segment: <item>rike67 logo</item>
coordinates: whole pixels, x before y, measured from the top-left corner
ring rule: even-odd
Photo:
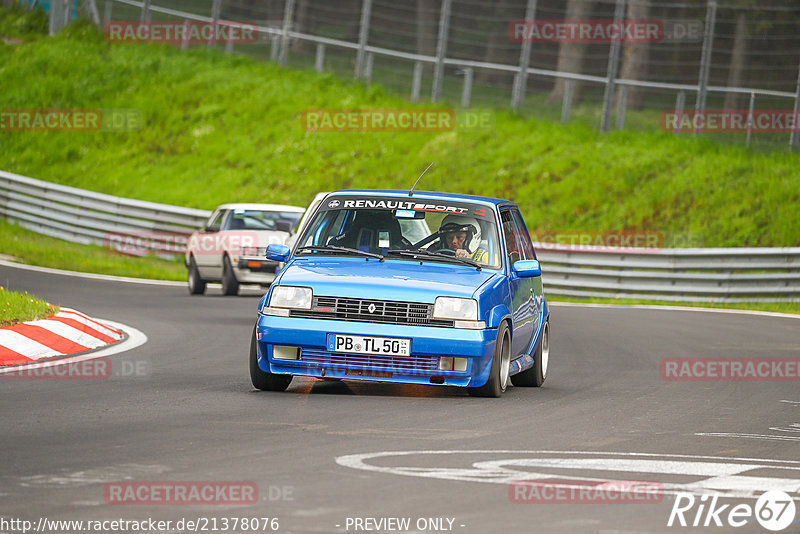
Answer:
[[[690,493],[678,493],[668,520],[667,526],[718,527],[730,527],[737,528],[746,525],[754,520],[764,528],[771,531],[780,531],[789,527],[794,521],[796,513],[796,505],[791,496],[781,490],[774,490],[763,493],[757,500],[754,506],[745,503],[731,504],[723,504],[719,502],[719,494],[703,495],[698,498]]]

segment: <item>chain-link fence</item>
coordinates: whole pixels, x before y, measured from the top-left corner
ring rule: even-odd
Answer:
[[[258,40],[213,39],[209,45],[294,66],[346,75],[377,83],[411,100],[448,101],[468,106],[510,107],[523,115],[563,121],[580,120],[608,129],[661,129],[681,135],[705,135],[760,146],[786,145],[796,149],[800,140],[800,6],[796,0],[729,0],[722,2],[711,0],[498,0],[188,0],[79,0],[52,0],[52,15],[65,23],[72,4],[106,27],[115,21],[194,21],[200,23],[238,21],[256,26]],[[195,41],[184,40],[181,47],[198,46]],[[57,32],[58,21],[50,25]]]

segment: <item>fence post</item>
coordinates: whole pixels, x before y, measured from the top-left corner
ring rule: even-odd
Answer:
[[[616,123],[615,125],[616,129],[623,129],[624,127],[625,116],[627,100],[627,86],[623,85],[620,85],[619,92],[619,96],[617,104]]]
[[[226,42],[225,51],[226,54],[232,54],[234,47],[234,43],[233,38],[231,32],[229,32],[228,35]]]
[[[324,44],[318,43],[316,47],[315,68],[316,72],[322,73],[324,69],[324,62],[325,48]]]
[[[141,18],[141,22],[147,23],[151,21],[150,10],[150,0],[144,0],[142,6]]]
[[[601,124],[601,131],[608,132],[610,128],[610,120],[613,104],[617,74],[619,65],[621,38],[613,40],[610,46],[607,73],[607,78],[605,90]],[[625,5],[625,0],[616,0],[614,20],[618,28],[622,27]]]
[[[747,123],[746,146],[750,147],[753,126],[754,122],[754,114],[755,96],[755,92],[751,92],[750,94],[748,115],[747,118]]]
[[[711,56],[713,44],[713,37],[717,5],[715,0],[709,0],[707,7],[706,22],[705,26],[700,69],[698,84],[698,93],[695,108],[697,114],[704,112],[706,105],[707,89],[708,85],[711,61]],[[696,128],[695,133],[701,132],[703,128]]]
[[[418,102],[420,97],[421,91],[421,86],[423,66],[422,62],[416,61],[414,65],[413,76],[412,81],[411,102]]]
[[[472,67],[468,67],[464,69],[464,82],[462,90],[461,103],[461,107],[465,108],[469,107],[471,98],[471,90],[472,88],[474,71]]]
[[[286,0],[285,5],[283,25],[281,39],[279,58],[279,62],[280,66],[286,66],[288,62],[289,34],[291,28],[295,4],[295,0]]]
[[[63,6],[62,0],[53,0],[50,6],[48,34],[52,36],[61,29],[59,25],[61,19],[61,9]]]
[[[211,16],[212,20],[212,29],[211,34],[207,45],[208,50],[216,43],[217,31],[220,17],[221,5],[221,0],[213,0],[212,7],[212,12]]]
[[[191,21],[185,18],[183,26],[183,34],[181,44],[181,50],[187,50],[189,45],[189,34],[191,25]]]
[[[676,115],[676,125],[674,129],[674,134],[678,134],[681,132],[681,128],[682,118],[684,113],[685,103],[685,92],[682,90],[678,92],[676,99],[675,113]]]
[[[528,69],[530,61],[531,49],[531,39],[523,39],[520,56],[519,66],[519,70],[515,77],[512,95],[512,109],[517,110],[524,102],[525,94],[527,86]],[[532,24],[535,18],[535,14],[537,6],[537,0],[528,0],[525,16],[525,24]]]
[[[364,71],[364,78],[368,84],[371,83],[374,58],[374,54],[369,52],[366,56]]]
[[[100,26],[101,22],[100,19],[99,14],[95,0],[86,0],[86,9],[92,21],[95,25]]]
[[[798,71],[798,79],[796,89],[794,107],[794,127],[790,135],[790,150],[794,151],[798,148],[799,140],[800,119],[800,96],[800,65]]]
[[[440,16],[438,37],[432,94],[432,102],[438,102],[441,97],[444,73],[444,61],[446,53],[452,0],[443,0]]]
[[[370,24],[372,0],[362,0],[362,7],[359,34],[358,48],[355,67],[355,78],[359,79],[364,76],[365,64],[365,54],[367,42],[369,34],[369,28]]]
[[[110,24],[112,17],[113,0],[106,0],[104,8],[104,28]]]
[[[279,41],[279,36],[272,34],[270,36],[270,60],[277,62],[279,57],[279,52],[280,48]]]
[[[572,100],[575,82],[573,79],[567,79],[565,83],[564,90],[562,105],[561,122],[563,123],[568,122],[570,117]]]

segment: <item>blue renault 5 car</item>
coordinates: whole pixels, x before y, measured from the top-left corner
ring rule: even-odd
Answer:
[[[471,395],[497,397],[505,393],[509,380],[516,386],[541,386],[547,375],[549,351],[549,309],[542,290],[541,271],[527,228],[516,204],[506,200],[443,193],[364,190],[334,192],[325,197],[298,236],[293,250],[283,245],[269,245],[266,257],[285,264],[261,302],[251,342],[250,369],[252,384],[260,390],[284,391],[294,376],[456,386],[466,387]]]

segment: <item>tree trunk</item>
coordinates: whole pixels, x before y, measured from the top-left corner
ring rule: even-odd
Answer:
[[[650,47],[649,43],[643,42],[641,43],[623,43],[623,51],[622,64],[618,78],[642,81],[646,79],[649,53]],[[650,20],[650,4],[636,1],[627,3],[627,20]],[[644,92],[641,87],[626,86],[626,107],[637,109],[642,107]],[[620,104],[618,88],[617,97],[617,108]]]
[[[738,15],[735,30],[735,35],[731,57],[727,83],[727,87],[741,87],[745,65],[748,35],[748,27],[746,14],[742,12]],[[740,104],[742,95],[741,94],[728,92],[725,97],[724,106],[725,109],[737,109]]]
[[[587,44],[575,42],[562,42],[559,47],[559,55],[556,70],[560,72],[578,73],[582,70],[583,59]],[[568,0],[565,19],[585,19],[590,18],[592,10],[592,2],[588,0]],[[564,95],[566,79],[561,78],[557,78],[553,88],[548,98],[548,102],[553,103],[557,103],[562,101]],[[580,84],[576,82],[574,87],[573,96],[573,101],[577,101],[580,87]]]

